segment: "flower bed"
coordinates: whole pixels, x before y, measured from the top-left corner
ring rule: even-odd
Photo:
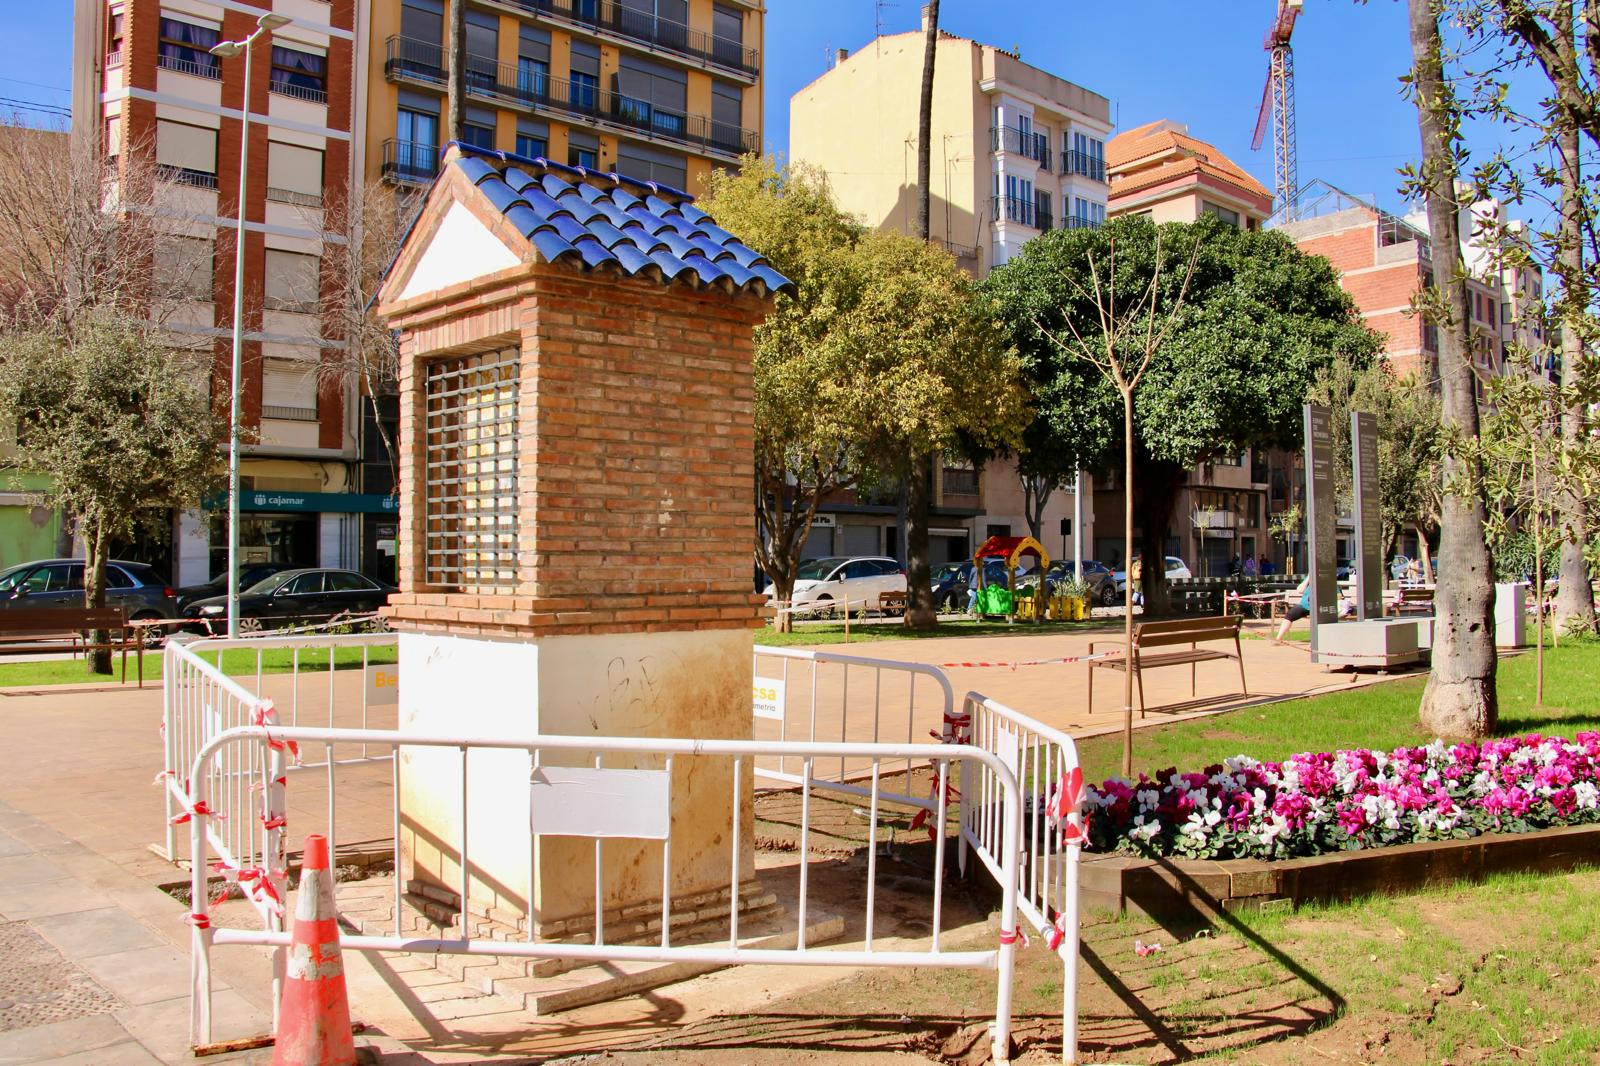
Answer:
[[[1084,808],[1090,813],[1090,843],[1092,850],[1211,859],[1278,859],[1430,841],[1464,839],[1487,833],[1521,833],[1545,828],[1600,823],[1600,733],[1583,732],[1570,741],[1538,734],[1473,743],[1431,745],[1384,752],[1363,749],[1292,756],[1282,762],[1261,762],[1242,755],[1192,774],[1167,769],[1133,783],[1114,778],[1089,789]]]

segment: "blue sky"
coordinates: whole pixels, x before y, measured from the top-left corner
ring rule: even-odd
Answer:
[[[1193,134],[1212,143],[1271,186],[1270,142],[1257,154],[1248,147],[1267,65],[1260,43],[1275,9],[1275,0],[1119,0],[1109,4],[1078,0],[942,0],[942,23],[949,31],[1007,48],[1020,47],[1023,60],[1110,97],[1120,129],[1165,117],[1188,123]],[[1395,0],[1307,0],[1295,37],[1301,184],[1319,176],[1358,194],[1371,194],[1387,207],[1400,207],[1395,168],[1417,155],[1415,112],[1400,94],[1398,76],[1410,66],[1403,4]],[[823,71],[831,48],[860,49],[874,35],[874,0],[770,0],[765,47],[767,143],[771,149],[786,149],[789,96]],[[69,104],[71,4],[63,0],[7,1],[0,43],[0,98],[57,106]],[[915,29],[920,16],[917,0],[882,5],[885,33]]]

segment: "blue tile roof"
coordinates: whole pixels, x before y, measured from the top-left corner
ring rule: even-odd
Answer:
[[[584,270],[610,270],[657,280],[759,295],[796,292],[795,285],[696,206],[688,193],[659,183],[638,181],[618,174],[567,166],[546,159],[481,149],[458,142],[450,145],[460,152],[446,164],[460,171],[550,262],[564,262]]]

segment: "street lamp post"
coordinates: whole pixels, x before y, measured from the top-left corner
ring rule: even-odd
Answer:
[[[242,362],[243,258],[245,232],[252,47],[256,40],[289,23],[292,19],[280,14],[266,13],[257,18],[257,29],[242,40],[221,42],[210,49],[210,53],[220,59],[231,59],[243,54],[245,58],[241,114],[241,139],[236,229],[232,332],[228,521],[227,636],[238,637],[239,578],[240,448],[240,413]]]

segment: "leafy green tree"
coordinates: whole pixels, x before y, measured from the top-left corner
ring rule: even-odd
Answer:
[[[1134,391],[1134,506],[1142,532],[1142,557],[1161,559],[1175,501],[1190,469],[1253,449],[1299,445],[1302,402],[1314,376],[1340,354],[1362,368],[1379,353],[1381,340],[1364,326],[1328,261],[1304,253],[1280,233],[1237,230],[1208,217],[1192,224],[1156,224],[1138,216],[1118,218],[1099,230],[1059,230],[1038,237],[986,280],[1018,348],[1028,360],[1038,419],[1082,450],[1071,458],[1090,468],[1109,469],[1124,446],[1121,398],[1093,363],[1050,339],[1100,332],[1100,310],[1089,289],[1090,259],[1109,265],[1115,241],[1115,268],[1100,282],[1129,306],[1155,282],[1158,291],[1150,303],[1159,317],[1181,302],[1181,313]],[[1161,567],[1146,567],[1143,579],[1147,610],[1158,614],[1167,608],[1166,581]],[[1171,265],[1195,260],[1185,293],[1185,271]],[[1167,268],[1156,278],[1161,245],[1166,245]]]
[[[85,606],[105,607],[105,557],[111,539],[132,537],[141,526],[158,527],[168,522],[173,509],[193,509],[217,484],[227,423],[214,413],[206,385],[210,366],[209,349],[191,358],[165,348],[146,324],[104,313],[76,319],[71,333],[46,328],[0,335],[0,420],[14,431],[22,465],[52,478],[44,500],[67,515],[85,543]],[[88,656],[90,673],[110,673],[109,652]]]
[[[1013,440],[1025,419],[1025,395],[1020,384],[1021,362],[1005,345],[1005,335],[948,253],[909,237],[869,232],[838,208],[822,174],[800,166],[782,167],[769,157],[750,155],[736,174],[714,174],[702,207],[764,255],[798,286],[797,296],[778,296],[773,312],[755,332],[755,417],[758,519],[757,563],[776,585],[778,601],[790,600],[801,551],[822,500],[867,481],[904,478],[909,474],[904,458],[918,449],[957,449],[969,441],[1003,443]],[[788,630],[790,615],[780,613],[776,626]]]

